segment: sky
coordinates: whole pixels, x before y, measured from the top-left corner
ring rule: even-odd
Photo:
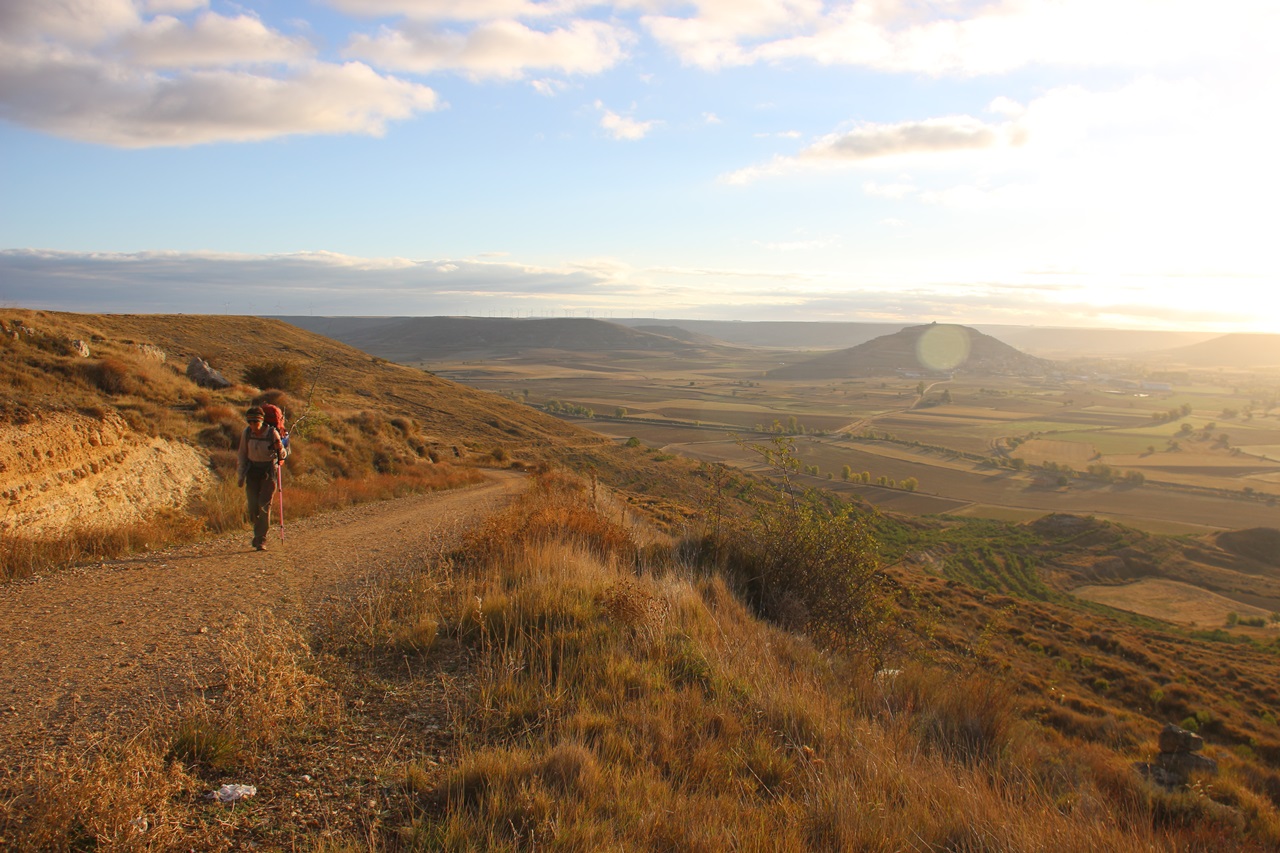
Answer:
[[[1280,332],[1280,168],[1277,164],[1280,4],[1264,0],[621,0],[0,0],[0,306],[95,312],[553,317],[930,322]]]

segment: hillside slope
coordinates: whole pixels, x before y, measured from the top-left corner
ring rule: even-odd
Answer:
[[[282,322],[255,318],[175,315],[92,315],[0,310],[0,494],[7,502],[0,531],[20,531],[24,537],[56,536],[82,527],[115,528],[190,504],[233,475],[235,449],[247,404],[268,397],[283,406],[298,435],[288,468],[294,477],[319,489],[337,479],[404,471],[435,460],[451,461],[474,451],[537,460],[566,445],[607,446],[609,441],[533,409],[384,360]],[[201,357],[233,384],[223,389],[202,388],[186,376],[187,363]],[[279,379],[272,392],[243,380],[253,368]]]

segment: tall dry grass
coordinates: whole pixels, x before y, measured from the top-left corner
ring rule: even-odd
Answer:
[[[0,533],[0,582],[36,575],[70,565],[117,558],[126,554],[158,549],[197,538],[205,527],[201,519],[179,511],[165,511],[147,520],[111,527],[79,527],[61,531],[57,537],[29,537],[9,532]]]
[[[1215,808],[1207,795],[1159,792],[1131,770],[1129,757],[1069,743],[1023,719],[1008,690],[988,674],[944,671],[913,662],[899,672],[873,674],[857,660],[822,652],[806,640],[760,622],[721,577],[695,577],[675,567],[637,575],[632,562],[600,548],[602,528],[582,521],[591,508],[583,488],[545,482],[484,530],[498,540],[468,542],[469,568],[430,593],[439,633],[478,654],[478,675],[457,685],[453,703],[460,758],[443,773],[415,762],[401,768],[402,843],[413,850],[646,849],[697,850],[1170,850],[1205,839],[1270,842],[1275,809],[1248,797],[1256,815],[1234,827],[1212,818]]]

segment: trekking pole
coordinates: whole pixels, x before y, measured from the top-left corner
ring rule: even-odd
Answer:
[[[283,494],[282,477],[282,466],[276,464],[276,482],[278,498],[279,514],[279,529],[281,542],[283,543],[285,539],[284,520]]]

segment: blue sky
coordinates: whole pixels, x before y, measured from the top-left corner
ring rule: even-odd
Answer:
[[[85,311],[542,316],[928,321],[1280,332],[1275,101],[1280,10],[1274,2],[1158,0],[631,0],[615,3],[555,0],[4,0],[0,23],[0,304]]]

